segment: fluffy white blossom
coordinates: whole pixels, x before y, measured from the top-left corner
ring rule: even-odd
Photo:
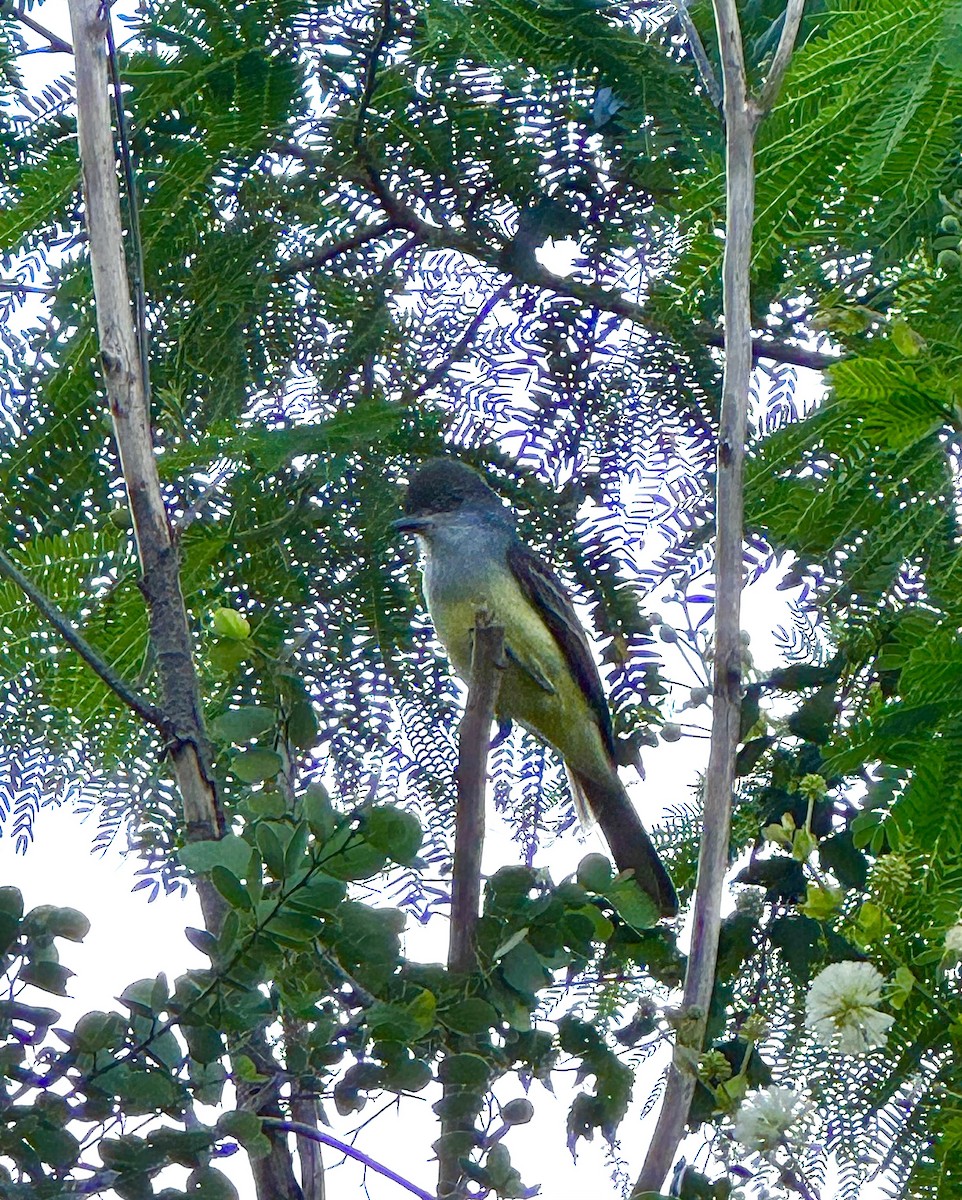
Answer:
[[[818,1041],[824,1046],[837,1049],[844,1053],[860,1054],[885,1043],[889,1029],[896,1018],[878,1011],[884,978],[873,965],[867,962],[845,961],[826,966],[811,983],[806,998],[806,1025],[813,1030]]]
[[[772,1151],[783,1142],[790,1128],[800,1122],[812,1106],[800,1094],[788,1087],[772,1086],[748,1094],[734,1117],[734,1138],[750,1152],[763,1153]]]

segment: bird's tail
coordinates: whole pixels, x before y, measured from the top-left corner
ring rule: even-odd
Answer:
[[[568,777],[576,809],[583,821],[587,813],[599,825],[619,871],[634,870],[634,876],[642,890],[651,897],[664,917],[676,916],[678,909],[677,897],[668,874],[621,782],[613,770],[611,780],[602,781],[568,768]]]

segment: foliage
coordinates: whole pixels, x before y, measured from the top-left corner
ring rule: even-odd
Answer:
[[[710,350],[721,305],[722,134],[673,4],[494,3],[159,0],[132,13],[120,59],[138,183],[157,456],[177,544],[228,837],[187,845],[158,741],[69,653],[9,583],[0,583],[0,740],[18,750],[0,776],[0,811],[25,847],[41,802],[99,806],[103,840],[124,831],[145,858],[141,886],[155,894],[199,873],[225,902],[224,927],[192,933],[211,968],[131,985],[121,1007],[55,1031],[57,1013],[20,999],[21,986],[63,994],[58,941],[82,936],[83,921],[68,909],[23,911],[14,889],[1,890],[4,1196],[60,1195],[69,1180],[139,1200],[171,1162],[189,1170],[188,1195],[230,1195],[216,1158],[237,1143],[255,1160],[270,1149],[270,1118],[244,1108],[207,1125],[192,1107],[261,1079],[245,1046],[281,1022],[284,1066],[274,1063],[286,1114],[294,1091],[349,1118],[379,1093],[442,1092],[435,1110],[478,1189],[523,1195],[505,1138],[528,1112],[518,1094],[493,1118],[491,1092],[573,1063],[582,1088],[569,1111],[568,1137],[615,1136],[641,1065],[666,1035],[657,1011],[683,973],[673,930],[648,928],[602,871],[555,884],[534,866],[542,841],[573,821],[557,762],[517,730],[494,754],[495,796],[523,851],[487,881],[479,972],[461,978],[401,955],[403,915],[426,919],[446,904],[457,691],[415,603],[414,570],[389,539],[399,483],[412,463],[447,446],[489,471],[590,613],[625,754],[689,731],[686,712],[705,706],[713,594],[708,506],[718,365]],[[763,361],[746,489],[749,577],[779,568],[792,597],[787,666],[746,688],[734,825],[739,900],[726,922],[692,1125],[715,1131],[709,1174],[685,1171],[681,1195],[721,1195],[742,1178],[727,1122],[750,1088],[799,1081],[819,1103],[819,1135],[790,1164],[814,1188],[834,1156],[846,1198],[877,1168],[894,1194],[946,1198],[959,1190],[958,970],[945,941],[962,913],[959,830],[962,667],[958,509],[962,198],[958,138],[960,8],[949,0],[828,0],[808,5],[803,39],[759,147],[753,305],[780,367]],[[113,668],[148,693],[156,673],[117,456],[103,417],[69,78],[20,87],[27,27],[0,11],[1,148],[0,479],[8,551]],[[804,1025],[805,990],[824,965],[868,958],[886,975],[895,1023],[887,1048],[844,1062],[818,1045]],[[674,804],[661,835],[682,893],[693,884],[696,807]],[[777,38],[782,4],[742,4],[750,73],[760,79]],[[837,357],[820,400],[804,399],[788,362],[814,342]],[[103,1169],[87,1179],[79,1145],[98,1138]],[[709,4],[690,11],[714,62]],[[753,1158],[753,1174],[789,1189],[793,1177]],[[571,253],[566,275],[546,268],[548,241]],[[668,682],[685,659],[694,686]]]

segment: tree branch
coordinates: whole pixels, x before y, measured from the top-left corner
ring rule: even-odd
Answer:
[[[658,322],[646,307],[616,290],[563,277],[534,262],[523,267],[516,263],[506,264],[503,248],[493,248],[463,231],[433,224],[425,220],[386,186],[371,162],[365,164],[368,185],[388,217],[390,226],[407,230],[428,248],[454,250],[510,276],[513,281],[577,300],[586,307],[613,313],[668,337],[678,336],[668,326]],[[820,370],[828,369],[840,360],[838,356],[805,349],[767,337],[758,337],[753,340],[753,357]],[[696,337],[707,345],[723,347],[725,335],[703,321],[693,326]]]
[[[754,214],[754,137],[762,109],[748,92],[743,47],[736,0],[712,0],[723,69],[725,104],[727,211],[723,279],[725,330],[725,359],[716,468],[716,588],[712,730],[690,948],[684,991],[685,1037],[678,1037],[661,1112],[632,1197],[660,1190],[684,1133],[696,1081],[692,1061],[702,1050],[715,979],[723,887],[728,865],[730,813],[741,704],[741,668],[740,611],[743,553],[743,469],[753,351],[751,332],[751,257]],[[783,75],[794,39],[786,37],[791,19],[797,32],[799,0],[790,0],[782,41],[788,48],[777,60]]]
[[[504,628],[490,622],[490,615],[480,610],[475,618],[471,681],[464,714],[459,729],[459,756],[457,770],[457,800],[448,961],[449,970],[468,973],[476,968],[476,931],[479,913],[481,865],[484,833],[485,799],[490,732],[504,665]]]
[[[478,331],[497,304],[508,296],[513,287],[513,283],[509,281],[494,291],[481,306],[462,334],[441,361],[427,373],[421,383],[403,398],[403,403],[410,403],[419,398],[443,379],[453,365],[461,359],[470,348]]]
[[[777,98],[785,74],[789,66],[803,15],[805,0],[787,0],[785,15],[782,30],[770,70],[757,100],[753,106],[756,126],[771,109]]]
[[[317,270],[336,258],[383,236],[391,232],[396,227],[388,220],[361,230],[351,237],[338,242],[313,255],[289,261],[274,272],[275,278],[284,278],[304,271]]]
[[[752,340],[752,358],[755,363],[761,360],[768,360],[818,371],[822,371],[830,369],[849,355],[845,353],[834,354],[812,350],[775,339],[755,336]],[[723,348],[725,343],[724,332],[715,331],[707,332],[707,326],[698,325],[695,332],[703,331],[701,340],[709,346]]]
[[[459,729],[459,756],[456,774],[457,799],[448,960],[449,971],[464,974],[478,970],[476,937],[479,918],[481,867],[485,822],[485,800],[490,733],[504,664],[504,627],[491,623],[490,615],[480,609],[475,616],[470,686],[464,714]],[[472,1118],[445,1118],[441,1122],[441,1140],[438,1152],[439,1169],[438,1200],[452,1200],[465,1195],[464,1176],[457,1153],[448,1148],[448,1134],[471,1131],[475,1125]],[[444,1084],[442,1102],[453,1094],[449,1085]]]
[[[69,43],[36,21],[21,9],[16,7],[10,0],[6,0],[2,5],[3,10],[11,14],[22,24],[47,40],[49,47],[48,52],[72,54],[74,50]]]
[[[715,108],[720,108],[723,100],[722,92],[697,29],[688,10],[689,0],[674,0],[674,7],[681,23],[699,74],[711,101]]]
[[[140,718],[157,729],[166,737],[171,737],[171,728],[163,713],[138,692],[103,659],[66,616],[14,563],[4,551],[0,550],[0,574],[16,585],[37,609],[49,624],[53,626],[64,640],[94,672],[108,688]]]
[[[421,1200],[437,1200],[432,1194],[418,1187],[388,1167],[346,1143],[314,1127],[294,1121],[265,1118],[261,1121],[264,1126],[308,1138],[333,1148],[353,1159],[364,1164],[368,1168],[394,1182]]]
[[[217,838],[223,830],[223,819],[208,766],[209,755],[185,603],[180,585],[178,555],[171,534],[158,476],[149,418],[147,388],[131,307],[131,293],[127,276],[109,104],[104,19],[101,0],[69,0],[71,26],[76,55],[78,134],[102,368],[141,566],[141,585],[149,610],[151,642],[155,652],[163,699],[162,708],[172,731],[171,758],[182,800],[187,835],[190,840]]]

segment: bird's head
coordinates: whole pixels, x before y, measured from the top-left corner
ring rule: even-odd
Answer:
[[[438,458],[426,461],[410,479],[404,502],[405,516],[393,523],[393,530],[404,533],[413,533],[429,540],[437,528],[467,519],[479,519],[501,523],[512,523],[512,517],[497,494],[491,489],[478,472],[453,458]]]

